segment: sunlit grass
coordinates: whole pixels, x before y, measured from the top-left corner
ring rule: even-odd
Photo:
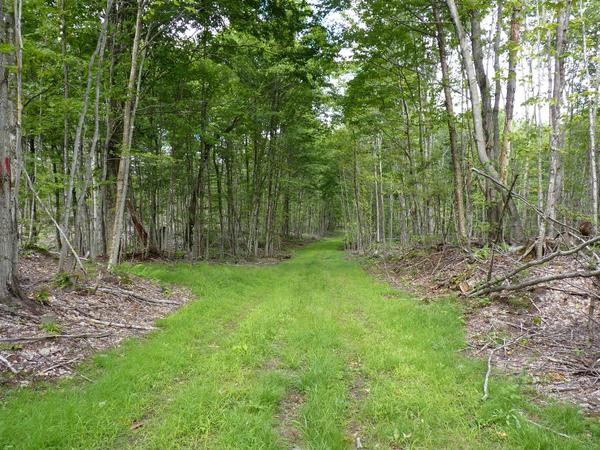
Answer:
[[[517,382],[493,378],[488,401],[480,401],[484,363],[467,359],[458,352],[464,345],[464,333],[459,306],[451,301],[425,305],[405,297],[389,296],[390,288],[373,280],[355,262],[347,260],[336,241],[322,241],[299,251],[293,259],[273,266],[188,265],[139,265],[125,268],[135,273],[190,287],[199,299],[160,323],[160,330],[142,340],[131,340],[116,350],[98,355],[80,370],[93,382],[78,378],[47,387],[20,389],[7,393],[0,412],[0,446],[6,448],[290,448],[278,420],[291,391],[301,398],[290,424],[298,430],[297,445],[301,448],[336,449],[354,446],[356,432],[365,448],[482,448],[600,448],[600,427],[596,421],[584,419],[575,410],[559,406],[543,409],[529,402]],[[525,416],[572,438],[565,438],[525,421]]]

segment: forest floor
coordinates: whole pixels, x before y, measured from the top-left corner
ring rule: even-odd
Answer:
[[[99,264],[86,264],[87,274],[57,273],[58,260],[55,256],[40,249],[26,251],[21,257],[19,263],[19,277],[22,293],[33,309],[0,306],[0,384],[25,386],[44,380],[76,375],[81,376],[75,369],[77,364],[93,353],[114,347],[127,338],[143,335],[154,329],[154,321],[161,318],[194,298],[189,290],[139,277],[123,271],[109,272]]]
[[[296,251],[293,259],[274,265],[184,264],[135,264],[124,268],[136,275],[188,287],[197,299],[154,325],[159,328],[140,339],[129,339],[115,349],[98,353],[76,368],[82,376],[33,387],[5,387],[0,410],[0,448],[286,448],[293,449],[394,448],[461,448],[598,448],[600,444],[600,422],[583,416],[573,407],[551,403],[544,405],[531,401],[528,384],[514,377],[492,376],[489,399],[481,401],[486,362],[464,356],[465,332],[461,305],[453,300],[423,302],[375,279],[362,268],[358,259],[346,257],[337,240],[325,240]]]

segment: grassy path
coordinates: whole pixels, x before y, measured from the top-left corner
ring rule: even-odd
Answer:
[[[364,448],[482,449],[503,448],[600,448],[599,422],[581,419],[574,410],[558,406],[541,409],[528,403],[515,383],[493,379],[489,401],[480,402],[484,364],[461,357],[459,351],[464,344],[460,312],[452,302],[424,305],[398,295],[366,274],[355,262],[347,260],[335,241],[323,241],[302,250],[291,260],[275,266],[177,265],[134,266],[136,273],[188,286],[201,298],[159,324],[162,330],[144,339],[127,342],[122,348],[97,356],[80,371],[93,381],[72,380],[39,390],[23,389],[7,394],[0,410],[0,448],[149,448],[267,449],[286,448],[342,449],[355,447],[358,438]],[[527,423],[524,414],[554,431]],[[560,437],[556,432],[567,433],[571,438]]]

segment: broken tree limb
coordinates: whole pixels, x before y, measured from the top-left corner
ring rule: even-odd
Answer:
[[[587,278],[600,276],[600,270],[593,271],[577,272],[577,271],[542,277],[529,279],[523,282],[513,285],[493,286],[484,290],[476,295],[482,295],[494,292],[518,290],[544,283],[548,282],[570,278]]]
[[[110,336],[111,333],[105,332],[106,333],[94,334],[81,334],[71,335],[67,334],[47,335],[26,337],[6,338],[1,338],[0,342],[5,343],[35,342],[43,340],[64,339],[89,338],[101,338]]]
[[[160,305],[167,305],[180,306],[180,303],[174,301],[164,300],[159,300],[149,299],[141,296],[131,291],[123,289],[115,289],[103,287],[98,287],[94,289],[99,292],[102,292],[114,295],[118,297],[122,296],[129,297],[139,301],[151,304]]]
[[[559,436],[564,438],[571,439],[581,442],[573,437],[564,433],[560,432],[557,431],[544,425],[538,423],[528,418],[522,413],[521,414],[521,415],[524,420],[532,425],[553,433]]]
[[[485,294],[494,291],[490,291],[487,289],[513,277],[519,273],[529,268],[541,265],[561,256],[567,256],[576,253],[589,246],[599,241],[600,241],[600,236],[597,236],[580,244],[568,250],[562,251],[559,250],[539,259],[531,261],[518,267],[507,274],[485,283],[476,290],[466,294],[467,297],[472,297]],[[573,273],[580,273],[578,272],[570,272]]]
[[[14,375],[18,374],[18,370],[14,368],[11,364],[7,359],[0,355],[0,362],[2,362]]]
[[[106,321],[89,317],[90,316],[83,316],[82,319],[89,322],[101,325],[112,327],[130,329],[140,330],[147,331],[151,331],[157,329],[154,327],[141,326],[135,325],[125,324],[123,323]]]
[[[530,333],[525,333],[509,341],[506,341],[501,345],[491,350],[488,357],[487,366],[487,370],[484,378],[483,389],[483,395],[481,399],[483,401],[487,400],[489,396],[489,381],[491,373],[492,367],[492,361],[493,357],[496,352],[509,346],[513,344],[530,335]]]
[[[525,197],[520,194],[513,192],[513,197],[518,199],[534,211],[535,211],[538,216],[547,221],[553,222],[554,224],[559,225],[573,232],[578,233],[579,231],[578,229],[548,216],[541,210],[537,207],[529,202]],[[497,179],[482,171],[474,167],[472,169],[473,172],[486,178],[500,188],[506,191],[509,191],[509,188]]]
[[[80,360],[79,356],[76,357],[69,360],[59,362],[48,367],[41,371],[40,374],[44,374],[50,371],[59,367],[67,366],[71,364]]]
[[[74,257],[79,267],[84,274],[88,274],[84,267],[79,256],[72,246],[70,241],[64,232],[62,228],[55,219],[50,211],[42,201],[37,192],[34,188],[33,183],[26,169],[25,165],[21,162],[21,167],[26,178],[27,184],[29,189],[36,199],[38,203],[46,213],[64,240],[65,243]]]

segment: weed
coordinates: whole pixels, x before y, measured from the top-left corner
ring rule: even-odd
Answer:
[[[43,322],[40,326],[41,329],[49,333],[54,334],[59,334],[62,330],[62,329],[61,325],[55,322],[49,321],[45,321],[47,322]]]
[[[73,275],[67,272],[59,272],[54,276],[53,280],[55,286],[62,289],[66,288],[73,287],[74,285]]]
[[[508,304],[517,309],[527,309],[530,307],[531,303],[530,299],[527,295],[523,294],[524,295],[511,295],[508,299]]]
[[[22,350],[23,346],[22,344],[12,343],[0,343],[0,350],[7,350],[11,351]]]
[[[34,300],[42,304],[47,305],[49,302],[50,293],[48,288],[46,287],[42,287],[33,294]]]
[[[122,271],[120,271],[116,273],[116,274],[119,280],[119,284],[123,286],[132,286],[133,284],[133,280],[130,275],[126,272]]]

